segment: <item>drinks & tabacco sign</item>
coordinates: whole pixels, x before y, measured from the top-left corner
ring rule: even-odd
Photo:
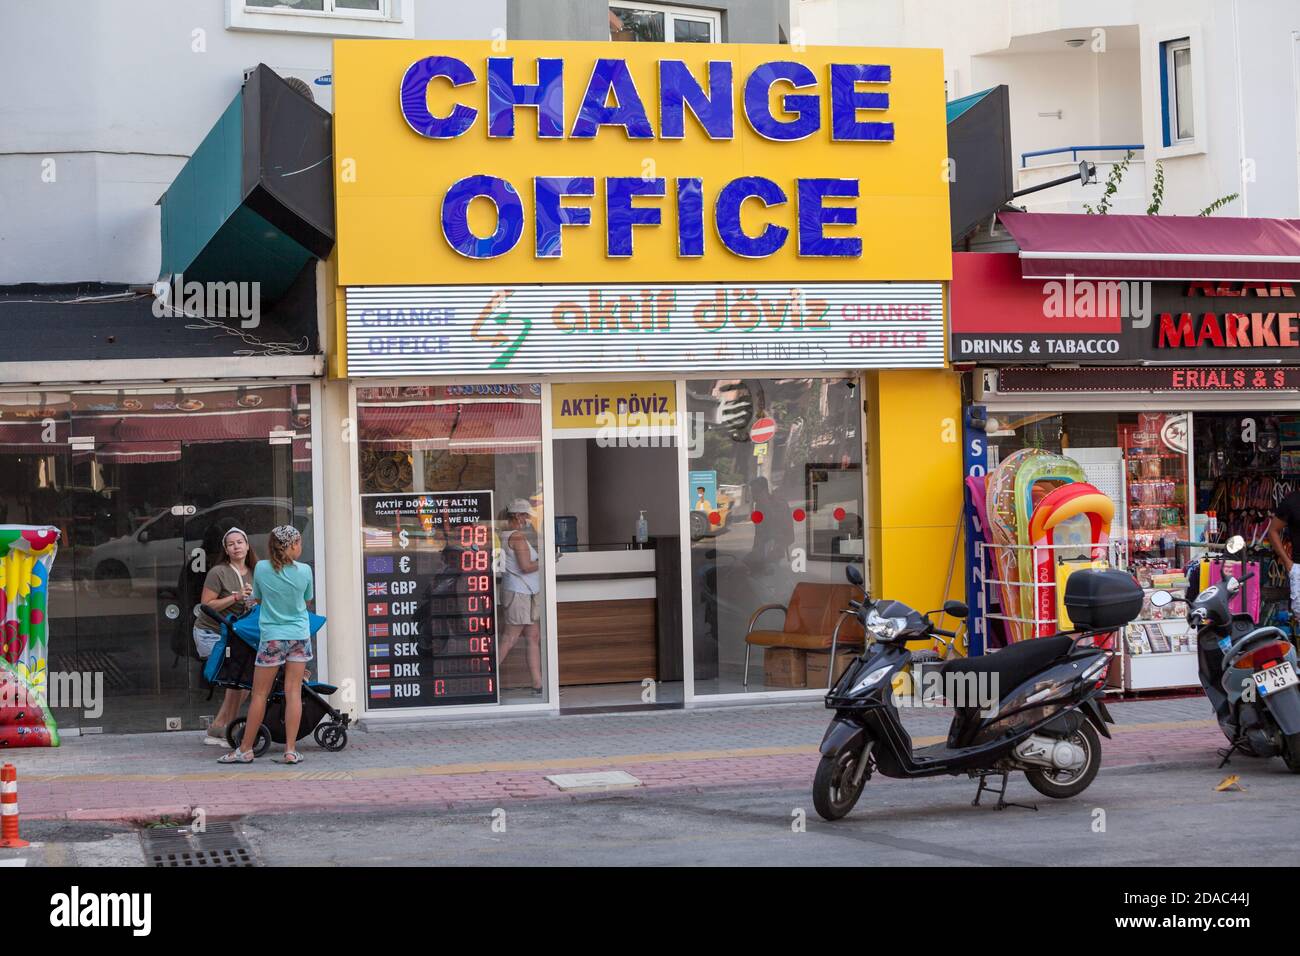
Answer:
[[[943,363],[941,282],[951,275],[942,63],[938,51],[827,47],[798,51],[774,45],[338,41],[335,46],[335,143],[339,284],[347,288],[348,374],[454,371],[562,371],[552,361],[563,354],[645,371],[686,366],[780,368],[893,364],[935,366]]]

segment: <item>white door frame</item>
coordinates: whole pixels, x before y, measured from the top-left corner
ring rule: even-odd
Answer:
[[[689,483],[691,426],[687,404],[687,380],[679,377],[676,381],[676,437],[678,453],[678,471],[680,574],[682,592],[681,613],[683,701],[686,707],[692,707],[695,701],[694,644],[693,625],[694,621],[690,527],[690,514],[685,505],[691,500]]]
[[[558,635],[558,600],[557,567],[554,538],[554,526],[557,506],[554,461],[551,381],[543,380],[541,392],[543,507],[539,544],[543,561],[545,588],[544,612],[546,620],[547,700],[551,710],[558,713],[560,706]]]

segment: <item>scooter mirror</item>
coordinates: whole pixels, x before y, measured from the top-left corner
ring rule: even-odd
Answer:
[[[847,580],[855,586],[862,587],[864,583],[864,579],[860,568],[854,564],[848,564],[845,571]]]
[[[1230,554],[1236,554],[1244,550],[1245,546],[1244,538],[1239,535],[1233,535],[1225,544],[1225,550]]]
[[[1151,605],[1155,607],[1165,607],[1173,603],[1174,599],[1172,594],[1167,591],[1156,591],[1151,595],[1150,600]]]

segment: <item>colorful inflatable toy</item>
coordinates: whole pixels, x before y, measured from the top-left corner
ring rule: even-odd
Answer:
[[[46,704],[46,688],[48,672],[48,589],[50,572],[57,550],[59,529],[46,526],[0,525],[0,706],[0,749],[60,745],[57,728]]]
[[[1111,524],[1115,505],[1095,487],[1086,483],[1084,469],[1072,459],[1036,448],[1025,448],[1010,455],[989,474],[986,496],[987,528],[994,546],[995,570],[1000,586],[1003,614],[1012,619],[1005,622],[1008,640],[1017,641],[1055,632],[1057,558],[1106,558]]]
[[[1048,636],[1060,629],[1057,619],[1057,565],[1062,560],[1082,558],[1103,562],[1107,557],[1110,531],[1115,509],[1112,500],[1088,482],[1074,482],[1059,487],[1043,496],[1033,511],[1029,524],[1029,535],[1037,587],[1033,588],[1036,605],[1034,636]]]

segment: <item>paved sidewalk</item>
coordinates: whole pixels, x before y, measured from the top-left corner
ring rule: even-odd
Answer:
[[[54,750],[13,750],[2,756],[18,766],[21,815],[26,819],[139,820],[164,816],[187,817],[200,807],[210,818],[290,810],[364,810],[398,806],[443,808],[534,799],[582,799],[585,794],[559,791],[545,776],[559,772],[624,770],[650,789],[695,791],[740,786],[806,786],[811,780],[829,713],[819,702],[694,710],[413,724],[354,732],[346,751],[323,753],[309,739],[300,745],[307,760],[297,768],[275,763],[279,748],[252,766],[226,767],[215,763],[222,750],[204,746],[196,733],[73,737]],[[1223,742],[1203,697],[1113,704],[1114,738],[1104,742],[1104,768],[1173,763],[1215,764],[1214,750]],[[937,710],[906,710],[903,717],[918,746],[943,739],[951,714]]]

